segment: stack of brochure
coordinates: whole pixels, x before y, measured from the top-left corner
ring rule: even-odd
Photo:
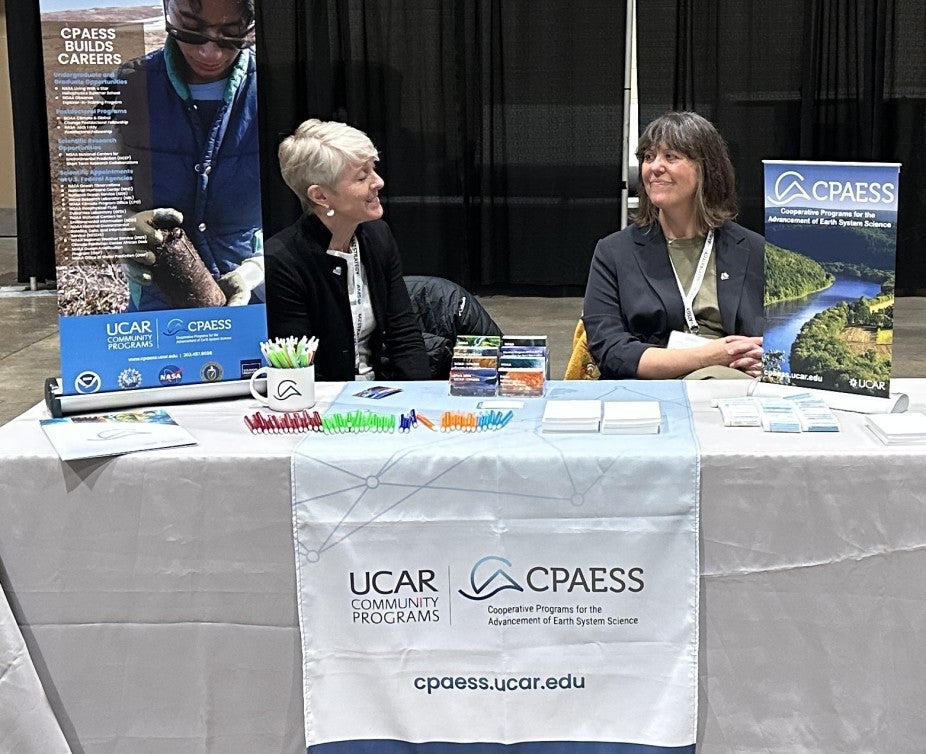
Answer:
[[[603,416],[600,431],[604,434],[655,434],[659,432],[661,417],[660,407],[658,401],[608,401],[603,404]]]
[[[501,339],[497,336],[472,336],[462,335],[457,337],[453,353],[450,374],[450,394],[457,396],[476,396],[483,397],[496,395],[498,382],[498,361]]]
[[[499,353],[499,395],[507,396],[535,397],[544,395],[545,384],[549,368],[549,354],[545,336],[503,336]]]
[[[836,432],[840,431],[838,419],[833,412],[820,397],[802,396],[793,398],[795,404],[802,432]]]
[[[176,424],[167,412],[161,409],[149,409],[100,415],[45,419],[40,420],[40,424],[61,460],[67,461],[120,455],[140,451],[176,447],[196,444],[196,440],[188,431]]]
[[[883,443],[890,445],[926,443],[926,415],[918,412],[908,412],[906,413],[866,415],[866,423],[869,428]]]
[[[599,432],[602,404],[600,400],[551,400],[546,403],[542,419],[542,430],[546,432]]]
[[[821,398],[802,393],[779,398],[771,397],[749,397],[714,399],[711,404],[720,409],[724,425],[730,427],[760,427],[769,432],[840,432],[838,419]]]

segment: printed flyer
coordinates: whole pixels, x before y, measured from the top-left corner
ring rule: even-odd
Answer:
[[[212,5],[179,0],[155,3],[136,0],[107,0],[104,8],[90,0],[41,0],[58,293],[62,392],[69,395],[244,379],[262,365],[259,343],[267,337],[264,298],[253,2],[239,3],[240,17],[231,20]]]
[[[827,390],[862,396],[889,397],[893,333],[894,289],[899,178],[899,164],[771,161],[765,161],[766,311],[764,382]]]
[[[165,410],[150,410],[61,418],[41,419],[40,424],[62,461],[67,461],[121,455],[134,452],[191,445],[196,444],[196,439],[185,429],[179,426]]]

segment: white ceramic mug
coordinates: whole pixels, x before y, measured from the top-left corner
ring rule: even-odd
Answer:
[[[252,396],[262,404],[275,411],[287,412],[308,409],[315,405],[315,387],[314,364],[306,367],[288,368],[262,367],[252,374],[250,381],[250,389]],[[256,382],[264,376],[266,383],[266,394],[262,394],[256,387]]]

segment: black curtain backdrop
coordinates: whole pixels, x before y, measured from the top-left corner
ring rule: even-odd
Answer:
[[[339,118],[368,131],[382,152],[387,216],[400,240],[407,273],[443,275],[473,288],[572,293],[582,290],[594,242],[619,224],[625,5],[607,0],[574,2],[507,0],[258,0],[265,223],[269,235],[297,217],[299,206],[279,179],[275,144],[306,117]],[[911,0],[649,0],[638,4],[640,122],[644,123],[668,109],[695,109],[715,122],[730,143],[743,202],[742,223],[762,231],[761,159],[879,160],[902,163],[897,274],[898,294],[926,293],[926,160],[926,2]],[[20,281],[55,277],[38,3],[5,0],[14,116]]]
[[[5,0],[8,50],[13,118],[17,229],[17,281],[27,283],[32,277],[41,280],[54,280],[56,276],[52,215],[45,90],[38,3],[21,0]]]
[[[463,1],[457,0],[266,0],[258,3],[260,102],[264,173],[265,233],[272,234],[298,216],[298,204],[280,179],[275,151],[280,139],[307,117],[342,120],[367,132],[380,151],[387,218],[400,243],[405,273],[445,276],[477,291],[581,293],[596,239],[618,228],[620,216],[620,162],[622,154],[625,3],[612,0]]]
[[[638,74],[641,122],[645,123],[668,109],[693,109],[710,119],[726,137],[734,160],[742,203],[741,222],[759,232],[763,231],[762,159],[786,159],[901,162],[896,287],[898,295],[926,295],[926,256],[922,252],[926,236],[926,37],[926,4],[919,0],[651,0],[638,5]]]

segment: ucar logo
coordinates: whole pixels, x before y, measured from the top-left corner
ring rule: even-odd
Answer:
[[[169,320],[163,334],[167,336],[175,336],[182,332],[186,332],[187,330],[186,326],[183,320],[179,318],[174,318]]]
[[[110,322],[106,323],[106,329],[107,335],[112,336],[146,335],[151,333],[151,322],[142,320],[132,322],[128,321],[114,322]]]
[[[458,590],[461,595],[471,600],[480,601],[488,599],[502,591],[510,589],[523,592],[523,588],[499,563],[509,568],[512,566],[511,562],[504,558],[496,556],[486,556],[475,563],[470,574],[470,583],[473,594]]]

